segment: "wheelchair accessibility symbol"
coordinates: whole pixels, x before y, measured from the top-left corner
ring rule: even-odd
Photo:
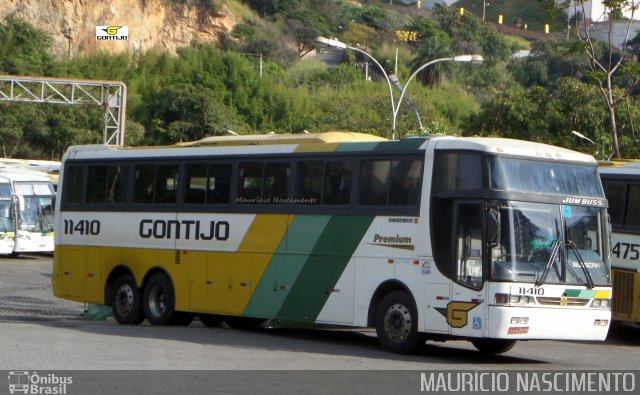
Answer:
[[[481,318],[479,317],[473,317],[473,329],[481,329],[482,325],[481,322]]]

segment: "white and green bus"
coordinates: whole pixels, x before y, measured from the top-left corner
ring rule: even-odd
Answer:
[[[34,252],[52,253],[54,248],[54,233],[53,229],[55,190],[48,174],[42,172],[15,167],[0,167],[0,254],[10,254],[15,255]]]
[[[607,198],[610,203],[609,212],[613,230],[612,237],[612,276],[613,290],[612,311],[614,320],[622,322],[631,322],[640,323],[640,161],[623,161],[601,162],[600,173]]]
[[[593,157],[551,146],[507,139],[436,137],[388,141],[368,135],[335,132],[322,134],[208,138],[192,144],[174,147],[120,148],[96,145],[71,147],[64,156],[57,203],[53,289],[57,297],[88,303],[110,305],[118,323],[188,324],[195,315],[207,326],[225,321],[231,327],[252,327],[269,320],[375,328],[383,348],[400,353],[412,351],[426,340],[468,339],[482,352],[497,353],[509,350],[517,340],[540,339],[575,340],[604,340],[611,318],[609,303],[611,296],[607,204]]]

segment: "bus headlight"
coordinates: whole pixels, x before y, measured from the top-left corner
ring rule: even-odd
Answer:
[[[520,305],[533,304],[535,299],[531,296],[517,295],[513,295],[501,293],[495,293],[495,303],[498,304],[511,305],[515,304]]]
[[[510,295],[510,304],[528,304],[533,301],[529,296],[515,295]]]
[[[17,237],[20,239],[32,240],[31,239],[31,238],[27,235],[18,233]]]
[[[527,317],[511,317],[510,322],[510,324],[528,324],[529,320],[529,318]]]
[[[608,299],[594,299],[591,305],[591,307],[598,308],[609,308],[610,304],[610,300]]]

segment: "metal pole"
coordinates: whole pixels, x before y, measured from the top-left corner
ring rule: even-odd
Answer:
[[[423,65],[416,70],[409,78],[405,84],[397,104],[397,107],[394,108],[394,121],[393,119],[394,131],[395,129],[395,122],[396,122],[395,118],[398,112],[403,98],[404,98],[406,90],[409,85],[419,72],[431,65],[439,62],[448,61],[454,61],[456,58],[441,58],[429,62]]]
[[[392,140],[395,140],[396,122],[395,103],[392,86],[387,73],[378,61],[371,55],[364,51],[354,47],[345,46],[346,49],[352,50],[362,54],[372,60],[381,71],[387,83],[390,97],[391,104],[392,120]]]
[[[260,53],[259,70],[259,77],[262,78],[263,76],[263,55],[264,54]]]
[[[395,61],[394,71],[394,75],[397,75],[398,71],[398,50],[399,50],[398,46],[396,46]]]

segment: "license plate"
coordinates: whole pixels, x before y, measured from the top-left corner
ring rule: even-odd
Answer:
[[[508,330],[508,334],[524,334],[528,333],[529,327],[510,327]]]

